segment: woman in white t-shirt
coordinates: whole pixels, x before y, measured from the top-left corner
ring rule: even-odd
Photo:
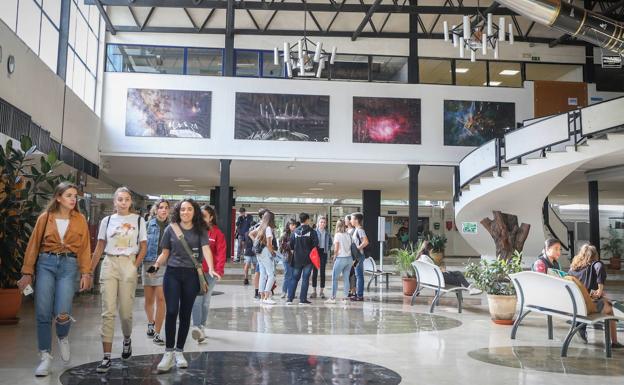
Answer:
[[[110,369],[112,345],[114,334],[116,313],[118,308],[124,338],[123,343],[122,358],[127,360],[132,354],[131,338],[133,308],[138,275],[137,272],[147,251],[147,236],[145,220],[140,216],[130,212],[132,201],[130,190],[125,187],[120,187],[115,191],[114,202],[116,213],[104,218],[100,224],[97,245],[93,255],[91,266],[93,271],[104,254],[100,272],[101,297],[102,301],[102,323],[101,334],[104,356],[103,360],[97,368],[97,373],[105,373]]]
[[[343,289],[344,293],[343,302],[349,299],[350,280],[349,280],[351,268],[353,263],[351,253],[351,237],[346,230],[345,222],[342,220],[338,220],[335,227],[334,246],[334,262],[332,276],[332,297],[325,302],[331,304],[336,303],[336,296],[338,285],[338,278],[342,273],[344,285]]]
[[[275,270],[274,257],[276,254],[277,244],[274,232],[275,226],[275,215],[270,211],[266,211],[263,216],[260,226],[255,230],[250,233],[250,237],[254,240],[254,246],[258,243],[262,246],[262,250],[258,257],[258,261],[262,268],[260,269],[259,292],[261,297],[262,303],[270,305],[275,304],[275,301],[271,299],[272,294],[271,290],[275,281]]]

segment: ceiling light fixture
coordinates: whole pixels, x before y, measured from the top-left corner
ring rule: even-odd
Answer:
[[[300,194],[304,195],[314,195],[314,193],[308,192],[304,192]]]
[[[186,184],[182,185],[178,185],[179,187],[184,188],[190,188],[195,187],[194,185]]]
[[[456,68],[455,72],[458,73],[463,73],[461,74],[469,72],[469,68]]]
[[[322,41],[314,42],[307,37],[307,4],[304,0],[304,19],[303,38],[292,44],[285,42],[283,44],[283,51],[282,55],[286,69],[286,73],[289,78],[298,77],[313,77],[320,78],[323,70],[327,66],[334,65],[337,49],[334,45],[330,53],[324,51],[322,45]],[[279,67],[279,51],[276,46],[273,53],[274,65]],[[292,50],[296,47],[296,51]]]
[[[491,86],[499,86],[503,83],[499,81],[490,81],[489,84]],[[488,84],[489,83],[485,82],[484,81],[483,86],[487,86]]]
[[[516,75],[521,71],[517,70],[511,70],[507,69],[500,72],[499,75],[506,76],[514,76]]]
[[[476,54],[479,50],[484,56],[488,54],[488,50],[493,51],[494,59],[499,59],[499,47],[500,43],[505,41],[507,37],[505,17],[500,17],[498,24],[494,24],[492,12],[485,15],[480,11],[480,2],[477,0],[477,14],[470,16],[464,14],[462,23],[459,25],[452,25],[450,29],[447,21],[443,21],[444,39],[447,42],[451,41],[454,47],[459,47],[459,54],[460,58],[465,58],[468,49],[471,62],[476,62]],[[513,25],[509,23],[508,28],[509,34],[508,38],[509,44],[514,44]]]
[[[321,188],[309,188],[310,191],[322,191],[325,189]]]
[[[332,182],[318,182],[317,184],[320,186],[332,186],[335,184]]]
[[[189,182],[193,181],[191,179],[181,178],[175,178],[174,181],[177,182]]]
[[[290,170],[295,170],[296,167],[294,165],[290,165],[286,167]]]

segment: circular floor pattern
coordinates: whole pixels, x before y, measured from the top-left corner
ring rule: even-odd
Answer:
[[[561,347],[533,346],[507,346],[505,347],[485,348],[472,351],[467,354],[476,360],[496,365],[514,368],[556,373],[583,375],[614,376],[624,376],[624,355],[618,351],[613,351],[613,358],[606,358],[603,350],[586,348],[569,348],[567,358],[560,357]]]
[[[386,310],[377,306],[337,307],[303,307],[294,305],[292,306],[258,307],[219,308],[210,309],[207,324],[210,329],[228,330],[276,334],[353,335],[376,334],[398,334],[422,332],[445,330],[461,326],[461,322],[454,319],[436,315]]]
[[[384,367],[359,361],[339,358],[293,354],[252,352],[218,352],[198,352],[184,353],[190,365],[187,369],[172,369],[170,373],[158,374],[155,369],[163,355],[151,355],[135,356],[126,361],[115,359],[109,372],[105,374],[96,373],[97,362],[81,365],[65,371],[59,378],[62,385],[89,385],[93,384],[130,385],[211,385],[274,384],[284,385],[291,384],[301,385],[312,384],[364,384],[395,385],[401,383],[401,375]]]

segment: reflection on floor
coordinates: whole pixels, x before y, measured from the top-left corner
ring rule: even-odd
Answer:
[[[190,366],[186,369],[173,369],[170,373],[158,374],[155,368],[163,355],[152,355],[136,356],[126,361],[115,359],[109,373],[103,375],[95,372],[96,363],[88,363],[68,370],[61,375],[60,382],[64,385],[85,385],[90,384],[131,385],[148,384],[171,385],[175,384],[192,385],[219,384],[225,385],[266,384],[286,385],[331,384],[366,384],[395,385],[401,383],[401,376],[393,371],[377,365],[346,359],[321,356],[294,354],[213,351],[205,352],[185,353]]]
[[[386,310],[375,304],[367,307],[357,306],[305,307],[297,306],[249,307],[212,309],[207,324],[210,329],[234,330],[239,331],[282,334],[339,334],[343,335],[413,333],[445,330],[461,326],[461,322],[451,318],[424,313],[410,313]]]
[[[624,355],[615,355],[610,359],[604,358],[604,350],[571,348],[568,352],[568,357],[560,357],[561,351],[560,347],[534,346],[505,346],[507,347],[487,348],[475,350],[468,353],[470,357],[476,360],[492,364],[514,368],[556,373],[603,376],[624,376]]]

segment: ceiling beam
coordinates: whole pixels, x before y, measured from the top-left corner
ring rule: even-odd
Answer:
[[[341,6],[337,3],[311,3],[283,2],[285,3],[262,1],[238,1],[234,4],[236,9],[262,10],[273,11],[290,11],[335,12],[340,11],[346,13],[367,13],[374,4],[345,4]],[[194,0],[135,0],[131,2],[127,0],[83,0],[86,5],[96,5],[98,2],[105,6],[159,7],[170,8],[209,8],[224,9],[228,6],[226,0],[205,0],[198,2]],[[455,15],[473,14],[486,11],[488,7],[462,6],[458,7],[438,6],[424,6],[381,4],[376,7],[376,11],[382,13],[405,13]],[[496,10],[497,15],[516,15],[518,14],[506,8],[501,7]]]
[[[104,19],[107,29],[112,35],[116,35],[116,30],[110,18],[106,12],[101,1],[99,0],[92,0],[92,4],[90,5],[95,5],[97,8],[99,12]]]
[[[355,41],[366,25],[371,19],[372,15],[374,14],[376,10],[379,6],[381,2],[381,0],[375,0],[375,1],[371,7],[370,7],[365,16],[354,32],[350,40]]]

